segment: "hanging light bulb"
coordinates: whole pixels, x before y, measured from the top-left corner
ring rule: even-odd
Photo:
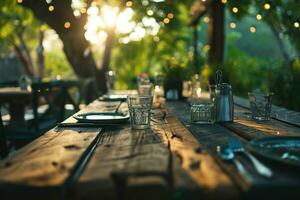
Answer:
[[[131,7],[133,3],[132,1],[127,1],[126,4],[127,7]]]
[[[250,30],[251,33],[255,33],[256,31],[256,27],[255,26],[251,26],[249,30]]]
[[[170,19],[174,18],[174,14],[173,13],[169,13],[168,12],[167,17]]]
[[[232,22],[229,24],[230,28],[235,29],[236,27],[236,23]]]
[[[167,24],[171,21],[167,18],[164,18],[163,21],[166,25]]]
[[[264,7],[265,10],[269,10],[271,7],[271,6],[269,3],[265,3],[263,7]]]
[[[71,23],[67,21],[67,22],[64,23],[64,28],[69,29],[71,27]]]
[[[256,17],[257,20],[261,20],[262,19],[262,15],[261,14],[257,14]]]
[[[53,5],[50,5],[48,8],[48,10],[51,12],[55,10],[53,9],[55,9]]]
[[[238,8],[237,7],[233,7],[232,10],[233,13],[238,13]]]

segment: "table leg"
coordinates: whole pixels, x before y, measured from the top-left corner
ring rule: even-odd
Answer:
[[[10,120],[11,124],[15,126],[20,126],[25,124],[25,118],[24,120],[25,110],[25,105],[23,103],[19,102],[11,102],[9,106],[9,111],[11,119]]]

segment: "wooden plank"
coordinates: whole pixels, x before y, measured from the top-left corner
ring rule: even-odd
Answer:
[[[190,123],[190,108],[188,104],[181,102],[173,102],[168,104],[172,113],[174,113],[191,132],[194,136],[216,160],[221,166],[241,188],[242,192],[242,197],[249,198],[258,198],[271,197],[263,195],[272,193],[272,198],[291,198],[300,197],[300,192],[296,189],[300,187],[299,178],[300,177],[298,172],[290,168],[286,169],[286,166],[280,166],[265,160],[262,161],[266,164],[273,170],[275,176],[270,179],[266,179],[256,174],[252,166],[247,159],[238,155],[238,159],[240,159],[252,175],[250,179],[240,176],[232,165],[221,160],[216,154],[216,147],[226,145],[229,138],[234,137],[238,138],[241,142],[246,143],[246,138],[241,137],[241,135],[237,135],[233,132],[218,124],[206,125],[194,125]]]
[[[149,186],[148,190],[155,191],[160,191],[160,193],[154,192],[153,195],[166,195],[166,190],[168,187],[164,177],[159,175],[166,173],[166,164],[169,156],[161,153],[166,151],[160,142],[160,138],[152,133],[150,129],[143,131],[135,131],[131,130],[129,125],[125,125],[118,128],[113,128],[104,132],[100,139],[100,142],[93,157],[72,193],[78,198],[83,199],[81,198],[95,199],[100,197],[103,199],[116,199],[122,196],[130,196],[131,188],[138,184],[133,180],[139,176],[145,175],[147,179],[145,184]],[[160,161],[162,165],[158,164],[152,165],[156,161]],[[156,152],[157,156],[151,152]],[[154,173],[153,177],[150,173]]]
[[[3,196],[4,199],[20,198],[20,195],[26,194],[29,197],[36,199],[44,198],[48,197],[49,199],[61,197],[67,188],[72,185],[78,175],[83,168],[80,162],[87,162],[86,157],[90,153],[85,151],[91,150],[91,146],[95,141],[101,130],[101,128],[95,128],[56,128],[48,132],[36,140],[16,152],[8,158],[0,163],[0,192]],[[115,109],[119,102],[111,103],[107,102],[105,103],[96,101],[79,112],[88,112],[93,111],[95,112],[110,111]],[[74,118],[70,117],[65,121],[70,121],[74,122]],[[16,193],[13,191],[22,191],[22,193]]]
[[[224,126],[248,140],[252,139],[256,139],[271,136],[299,136],[300,134],[300,129],[292,125],[279,121],[272,119],[269,121],[265,121],[261,122],[253,120],[252,120],[250,115],[249,110],[246,109],[238,106],[235,106],[235,118],[233,123],[230,123],[224,124]]]
[[[0,164],[0,192],[5,197],[10,199],[15,197],[18,198],[21,193],[14,193],[14,186],[21,188],[24,186],[24,188],[36,188],[36,191],[31,193],[34,195],[39,194],[38,189],[55,188],[60,188],[70,175],[70,172],[85,150],[97,136],[101,129],[97,128],[85,129],[62,130],[58,132],[50,131],[40,138],[16,152],[15,154],[2,161]],[[57,190],[55,195],[61,195],[58,191],[60,189],[54,189]]]
[[[100,197],[103,199],[115,199],[119,198],[130,199],[167,199],[174,198],[189,199],[198,198],[204,195],[207,197],[221,197],[231,199],[237,197],[238,193],[235,187],[228,176],[224,174],[214,160],[205,152],[199,151],[199,144],[186,128],[177,120],[173,116],[168,116],[165,120],[161,119],[155,119],[151,129],[138,131],[130,129],[129,125],[113,129],[107,130],[101,135],[100,142],[93,157],[87,167],[85,171],[80,178],[78,183],[72,192],[74,198],[83,199],[95,199]],[[178,134],[174,135],[175,130]]]
[[[184,125],[175,117],[169,113],[166,119],[167,123],[163,124],[164,134],[161,136],[167,138],[163,141],[168,141],[170,146],[171,151],[179,158],[181,162],[181,166],[193,180],[197,183],[199,188],[198,190],[201,191],[203,197],[210,199],[216,199],[220,198],[225,199],[234,199],[238,198],[239,194],[238,188],[236,186],[231,180],[229,176],[224,172],[210,154],[208,154],[203,145],[196,140],[196,139]],[[191,196],[194,198],[199,198],[199,196]],[[187,194],[190,191],[186,191]]]
[[[275,105],[272,105],[272,113],[271,115],[273,119],[276,119],[280,121],[288,123],[295,126],[300,127],[300,113],[295,111],[289,110],[285,108],[280,107]],[[234,103],[245,108],[250,108],[249,101],[246,99],[239,97],[234,97]]]

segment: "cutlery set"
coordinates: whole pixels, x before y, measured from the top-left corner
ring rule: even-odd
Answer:
[[[257,173],[262,176],[267,178],[271,178],[273,175],[273,173],[270,168],[269,168],[249,152],[248,152],[238,139],[232,137],[228,139],[227,147],[218,148],[217,151],[221,158],[222,159],[226,161],[232,161],[239,173],[244,176],[249,178],[250,174],[239,159],[237,158],[235,154],[240,154],[246,156],[249,160]]]

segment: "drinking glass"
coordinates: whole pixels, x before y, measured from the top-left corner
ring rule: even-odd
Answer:
[[[270,120],[271,108],[271,99],[273,95],[273,93],[264,94],[264,93],[253,92],[249,92],[248,95],[251,109],[252,113],[252,119],[262,121]]]
[[[146,96],[151,96],[152,89],[152,85],[149,81],[148,83],[142,83],[138,85],[138,91],[139,95]]]
[[[141,96],[135,95],[137,96],[128,96],[127,100],[128,104],[129,112],[130,116],[131,126],[133,129],[145,129],[150,127],[151,116],[152,100],[152,96]]]
[[[193,103],[191,106],[191,121],[192,123],[201,124],[210,124],[214,123],[214,114],[213,109],[214,111],[214,107],[213,103]]]

